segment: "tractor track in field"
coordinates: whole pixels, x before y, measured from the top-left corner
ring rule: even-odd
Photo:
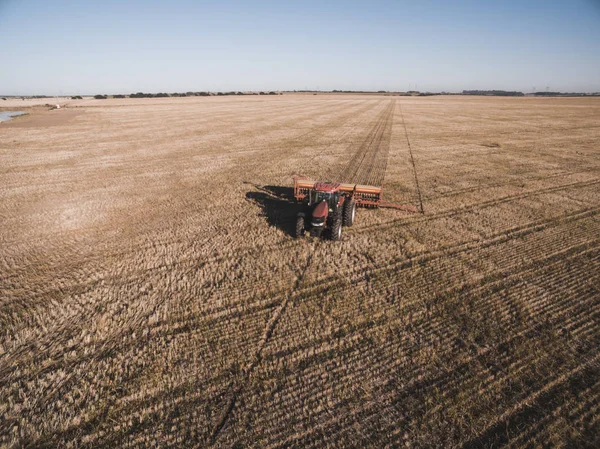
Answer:
[[[437,219],[447,217],[452,217],[461,214],[488,208],[501,204],[509,203],[520,200],[532,198],[543,195],[567,190],[587,187],[600,184],[600,179],[591,179],[593,180],[580,181],[572,183],[538,189],[512,195],[504,196],[463,206],[457,208],[429,214],[425,216],[405,217],[375,224],[361,229],[360,232],[368,232],[376,229],[380,230],[392,227],[401,222],[406,224],[426,222]]]
[[[362,115],[381,105],[381,101],[376,103],[370,104],[359,110],[343,116],[338,124],[333,125],[339,127],[347,126],[351,123],[353,128],[355,122],[360,122]],[[329,148],[342,139],[353,130],[349,127],[345,132],[328,144],[326,149],[315,153],[304,161],[299,172],[304,173],[310,171],[313,166],[315,160],[322,156],[323,153],[327,153]]]
[[[455,210],[445,211],[425,217],[405,218],[370,226],[364,229],[351,231],[357,234],[394,227],[400,220],[404,223],[421,223],[452,216],[459,214],[494,206],[498,204],[548,193],[599,184],[600,180],[592,180],[536,190],[516,195],[504,197],[460,208]],[[447,246],[441,250],[453,253],[456,248],[468,248],[480,245],[487,246],[498,239],[503,241],[507,238],[522,237],[538,230],[557,225],[565,221],[587,216],[597,215],[599,208],[585,208],[561,217],[555,217],[533,222],[508,230],[504,230],[492,235],[485,239],[478,239]],[[272,245],[264,245],[259,248],[248,247],[240,251],[239,256],[245,257],[278,247],[284,251],[292,249],[297,245],[296,241],[279,241]],[[153,271],[169,268],[171,269],[175,266],[183,267],[188,266],[187,270],[191,273],[196,269],[197,258],[184,258],[175,263],[162,265],[152,268]],[[23,298],[29,301],[36,298],[45,296],[62,291],[56,288],[43,290],[31,297]],[[205,310],[208,315],[219,316],[221,312],[227,315],[241,312],[243,306],[239,311],[235,308],[226,313],[219,308]],[[91,282],[84,287],[84,291],[91,289],[100,282],[109,281],[116,275],[110,275]],[[224,259],[220,256],[200,258],[202,264],[218,263]],[[427,251],[413,256],[412,261],[418,260],[422,257],[438,253],[438,251]],[[389,261],[392,267],[397,263],[408,262],[407,258],[400,258]],[[110,257],[117,257],[123,253],[117,252]],[[68,285],[62,285],[62,289],[68,288]],[[379,271],[384,267],[378,267]]]
[[[219,417],[210,435],[210,444],[215,444],[220,432],[226,424],[235,407],[237,399],[244,389],[245,385],[249,380],[254,370],[261,360],[263,351],[269,341],[289,303],[294,301],[296,297],[303,295],[300,289],[307,271],[311,264],[313,257],[311,253],[296,280],[293,287],[289,293],[285,295],[272,313],[263,331],[262,337],[257,348],[250,361],[241,373],[241,379],[237,385],[232,381],[227,389],[231,390],[228,396],[225,407]]]
[[[386,373],[378,376],[386,380],[381,383],[377,401],[362,404],[352,411],[352,415],[373,416],[374,411],[383,407],[391,412],[398,412],[396,404],[405,402],[400,399],[410,399],[411,392],[417,387],[420,391],[440,388],[444,397],[451,397],[463,387],[452,374],[459,374],[463,377],[468,375],[474,378],[488,368],[498,375],[493,383],[497,384],[509,379],[512,373],[507,367],[524,368],[530,359],[510,357],[507,353],[511,340],[518,339],[536,338],[544,323],[523,329],[516,335],[497,342],[494,346],[472,350],[470,355],[450,371],[439,373],[428,373],[422,377],[415,373],[408,382],[398,385],[393,373],[403,364],[399,363],[386,364],[383,358],[371,359],[371,365],[382,366]],[[339,356],[345,357],[346,366],[352,366],[353,354],[364,354],[369,348],[360,345],[360,337],[355,335],[348,344],[325,348],[325,352],[335,352]],[[361,367],[350,372],[348,370],[332,373],[340,383],[355,378],[362,378],[369,375],[366,367]],[[314,428],[299,435],[286,438],[282,435],[274,441],[284,440],[284,444],[295,445],[302,445],[300,440],[314,432]],[[338,420],[325,418],[322,423],[318,425],[319,431],[324,430],[324,433],[335,432]],[[577,330],[587,331],[586,322],[590,324],[590,318],[583,307],[578,307],[577,312],[584,321],[577,320]],[[452,340],[451,334],[444,333],[440,330],[451,323],[435,322],[436,329],[427,330],[433,333],[440,332],[448,345]],[[318,365],[323,356],[319,347],[311,357],[312,366]],[[551,321],[557,324],[569,314],[563,310],[560,315],[552,315]],[[369,331],[369,327],[356,329],[356,334],[363,335]],[[454,345],[444,356],[450,357],[459,346]],[[488,303],[491,295],[484,294],[482,303]],[[392,427],[398,423],[393,418],[387,423]],[[503,365],[496,364],[497,357],[502,357]],[[415,404],[418,408],[412,410],[422,410],[422,405]],[[410,415],[403,415],[403,419],[410,419]],[[487,309],[483,307],[480,312],[485,314]],[[413,348],[418,349],[419,343]],[[564,303],[569,302],[566,297]],[[311,396],[307,395],[303,400]]]
[[[301,278],[296,280],[298,287],[293,294],[282,292],[279,297],[265,302],[257,303],[249,307],[244,307],[236,311],[234,310],[220,312],[213,310],[212,317],[207,321],[215,325],[226,316],[230,318],[238,314],[252,314],[265,308],[274,309],[263,333],[264,337],[258,350],[245,372],[249,376],[256,365],[262,358],[263,349],[270,339],[274,329],[279,323],[281,315],[289,305],[289,300],[296,301],[301,297],[311,297],[322,294],[329,289],[339,286],[339,279],[330,279],[326,278],[314,283],[303,285],[304,273]],[[352,276],[352,285],[356,286],[366,279],[378,273],[380,277],[386,278],[386,273],[393,273],[425,263],[432,263],[450,255],[454,256],[500,245],[530,235],[547,228],[555,227],[558,223],[537,223],[533,226],[518,230],[514,233],[510,233],[504,237],[500,236],[483,242],[474,242],[443,249],[438,252],[422,254],[411,259],[402,261],[392,261],[376,270],[369,270],[363,273],[363,277],[356,277],[357,273]],[[590,218],[596,215],[597,213],[585,212],[568,217],[560,222],[567,223],[584,218]],[[559,256],[553,253],[552,257],[564,257],[565,252],[559,252]],[[585,243],[593,248],[597,243],[597,241]],[[487,281],[495,281],[497,277],[487,277]],[[235,400],[236,395],[232,394],[228,403]],[[479,280],[473,284],[474,288],[479,285]],[[239,389],[234,389],[233,392],[239,392]],[[497,279],[502,279],[501,273]],[[194,323],[188,323],[192,328]],[[448,291],[453,291],[454,286]]]
[[[572,269],[575,260],[585,257],[598,261],[600,257],[597,245],[600,240],[596,239],[592,241],[578,242],[544,257],[538,258],[526,264],[521,264],[513,260],[508,275],[502,268],[479,279],[457,282],[449,285],[438,293],[435,300],[430,303],[431,308],[440,308],[444,302],[458,296],[471,297],[488,297],[490,292],[496,292],[506,288],[519,286],[525,289],[536,283],[553,282],[568,286],[571,281],[577,281],[572,273],[563,274],[559,277],[541,281],[539,277],[539,271],[548,270],[554,266]],[[361,333],[367,329],[376,327],[387,321],[386,314],[382,314],[348,332],[347,336]],[[312,346],[326,343],[328,336],[308,344],[288,346],[284,350],[294,352],[308,349]],[[530,309],[532,315],[553,310],[559,305],[552,302],[546,302],[537,309]],[[376,288],[389,293],[393,287],[399,284],[399,279],[391,279],[387,282],[381,283]],[[352,291],[356,290],[358,283],[356,282],[350,287],[339,286],[339,291],[348,290],[346,297],[352,297]],[[403,300],[402,308],[407,311],[420,300]],[[267,358],[275,359],[284,353],[273,351]],[[313,300],[319,298],[321,294],[317,291],[315,295],[303,295]],[[580,298],[592,298],[591,294],[583,295],[579,292]],[[482,313],[486,313],[490,310],[483,310],[483,302],[476,305],[482,308]],[[398,307],[398,302],[392,302],[389,307]],[[439,323],[430,323],[431,326],[439,327]],[[507,304],[502,304],[498,306],[506,308]],[[360,279],[361,283],[369,280],[365,279]],[[420,293],[426,295],[425,290]],[[287,338],[294,337],[288,334]],[[457,261],[456,266],[460,265]]]
[[[500,272],[481,281],[475,281],[462,285],[456,285],[444,291],[436,298],[435,308],[446,307],[456,296],[482,298],[477,301],[477,308],[481,314],[508,309],[512,306],[510,302],[499,305],[492,305],[490,290],[496,292],[508,289],[520,289],[524,291],[532,280],[539,276],[539,272],[566,263],[571,268],[576,261],[587,257],[597,263],[599,255],[597,249],[592,245],[584,244],[570,249],[565,252],[543,259],[543,267],[538,261],[525,266],[520,266],[506,278]],[[537,304],[531,308],[535,320],[531,326],[519,330],[518,334],[501,340],[498,344],[504,344],[515,338],[528,337],[538,328],[544,325],[545,317],[558,323],[567,316],[571,306],[578,308],[584,319],[590,320],[589,316],[585,314],[586,308],[585,304],[571,304],[568,300],[563,303],[545,303]],[[332,334],[323,334],[313,340],[297,345],[286,347],[284,351],[271,351],[264,359],[273,362],[287,353],[310,352],[310,348],[328,347]],[[344,336],[351,340],[390,323],[389,316],[381,314],[369,321],[362,323],[348,331]],[[446,320],[431,323],[431,328],[422,336],[425,340],[430,336],[442,331],[446,327],[451,327],[452,316]],[[402,317],[391,319],[396,324],[402,324]],[[582,293],[574,289],[570,294],[574,296]],[[573,273],[569,272],[563,276],[573,279]],[[462,362],[468,362],[475,357],[471,356]],[[554,283],[562,282],[562,279],[553,279]],[[587,300],[592,302],[593,298],[588,295]],[[586,263],[579,263],[580,270]],[[527,280],[523,281],[524,276]]]
[[[391,259],[384,265],[370,269],[359,268],[348,273],[349,285],[355,286],[372,277],[388,278],[390,274],[399,272],[420,265],[434,263],[450,256],[454,257],[500,246],[509,242],[522,239],[545,230],[549,230],[585,219],[597,217],[600,209],[579,211],[563,217],[533,223],[507,231],[503,231],[487,239],[462,242],[432,251],[426,251],[415,255],[409,258]],[[294,286],[293,294],[281,292],[271,299],[233,309],[215,309],[206,311],[206,321],[215,324],[226,316],[230,318],[239,314],[251,313],[266,308],[277,308],[273,315],[278,319],[266,326],[270,331],[265,331],[266,338],[257,352],[259,357],[262,353],[262,349],[269,339],[282,311],[288,306],[290,300],[294,301],[300,297],[314,297],[341,286],[342,281],[336,276],[323,278],[306,284],[304,280],[305,268]],[[597,244],[598,240],[581,244],[593,247]],[[560,249],[558,253],[563,254],[564,249]],[[488,280],[496,279],[492,276]],[[473,285],[478,285],[480,280]]]
[[[524,422],[531,423],[543,416],[545,411],[553,406],[559,391],[569,391],[584,392],[596,383],[597,376],[600,371],[600,353],[596,353],[590,358],[583,361],[580,365],[557,377],[550,382],[543,388],[532,393],[499,416],[494,419],[478,436],[464,443],[462,447],[466,449],[481,447],[484,442],[492,441],[500,445],[504,445],[510,442],[507,430],[522,427]]]
[[[422,217],[406,218],[393,220],[358,230],[353,230],[352,233],[359,234],[396,226],[398,222],[413,224],[431,221],[494,206],[498,204],[565,190],[596,185],[600,183],[599,179],[586,181],[540,189],[520,194],[503,197],[467,206]],[[449,246],[442,248],[446,251],[454,252],[453,248],[464,247],[470,247],[478,244],[486,246],[497,238],[504,240],[507,236],[511,238],[517,236],[521,237],[537,230],[556,225],[574,218],[592,215],[597,215],[599,208],[585,208],[564,216],[545,219],[507,230],[501,231],[482,240],[478,239]],[[221,255],[201,258],[189,257],[182,257],[177,262],[155,266],[152,271],[176,267],[186,267],[186,272],[193,273],[198,262],[202,264],[218,263],[224,259]],[[242,258],[279,247],[284,251],[292,249],[297,245],[297,241],[279,241],[271,245],[264,245],[259,248],[253,247],[242,248],[238,254]],[[32,295],[23,296],[24,304],[28,304],[38,298],[59,293],[67,288],[74,288],[78,283],[77,279],[73,279],[73,283],[67,283],[58,288],[43,289]],[[108,282],[119,277],[115,274],[109,274],[84,285],[79,293],[92,290],[95,286],[102,282]],[[240,312],[244,308],[240,306],[240,311],[236,308],[230,309],[227,313],[219,308],[205,310],[208,315],[218,316],[221,312],[228,315]],[[435,253],[437,251],[428,251],[412,256],[413,260]],[[115,257],[123,256],[122,252],[106,253],[105,257]],[[389,261],[392,265],[406,261],[405,257]],[[135,272],[140,274],[147,270],[141,269]],[[210,240],[203,244],[210,244]]]
[[[390,143],[396,100],[391,100],[388,106],[381,114],[376,123],[367,136],[353,154],[347,165],[334,177],[337,181],[358,184],[362,184],[381,185],[384,179],[390,147]]]
[[[586,169],[574,171],[569,171],[547,175],[534,176],[520,180],[514,180],[503,182],[498,182],[478,185],[450,190],[448,191],[435,191],[428,195],[424,195],[424,199],[430,201],[445,198],[453,197],[471,193],[476,193],[481,191],[503,187],[517,187],[522,186],[527,183],[552,180],[558,178],[598,172],[593,168],[589,169]]]
[[[424,214],[422,195],[420,187],[412,148],[408,134],[407,128],[402,109],[402,106],[400,102],[400,113],[408,147],[409,151],[410,159],[413,170],[414,177],[415,181],[415,184],[418,196],[420,210],[421,214]]]

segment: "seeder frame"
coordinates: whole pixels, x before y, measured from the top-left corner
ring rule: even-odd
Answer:
[[[368,208],[392,208],[413,213],[419,212],[416,208],[409,205],[402,205],[383,201],[382,196],[382,187],[344,183],[339,185],[339,190],[354,200],[357,206]],[[318,181],[309,180],[302,176],[294,176],[294,196],[297,201],[301,202],[308,196],[310,191],[314,189]]]

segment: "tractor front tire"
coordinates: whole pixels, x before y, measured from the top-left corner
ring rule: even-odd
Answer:
[[[337,241],[341,240],[342,234],[342,217],[338,215],[338,216],[334,217],[332,221],[332,224],[330,230],[330,239],[333,241]]]
[[[297,238],[304,237],[305,235],[306,228],[305,227],[305,217],[301,215],[299,215],[296,220],[295,233],[295,237]]]
[[[344,202],[343,217],[343,226],[352,226],[355,218],[356,210],[356,204],[353,199],[349,199]]]

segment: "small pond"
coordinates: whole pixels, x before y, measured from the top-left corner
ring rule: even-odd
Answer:
[[[19,111],[0,111],[0,122],[8,121],[9,120],[14,117],[26,114],[25,112]]]

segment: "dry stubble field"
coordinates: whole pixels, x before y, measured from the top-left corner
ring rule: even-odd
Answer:
[[[274,97],[233,97],[80,101],[58,111],[33,110],[30,115],[0,125],[0,447],[459,447],[598,446],[600,430],[600,100],[590,99],[285,95]],[[340,243],[290,237],[294,209],[289,200],[292,174],[345,181],[382,184],[388,200],[419,205],[408,140],[414,157],[425,215],[413,215],[393,210],[361,210]]]

